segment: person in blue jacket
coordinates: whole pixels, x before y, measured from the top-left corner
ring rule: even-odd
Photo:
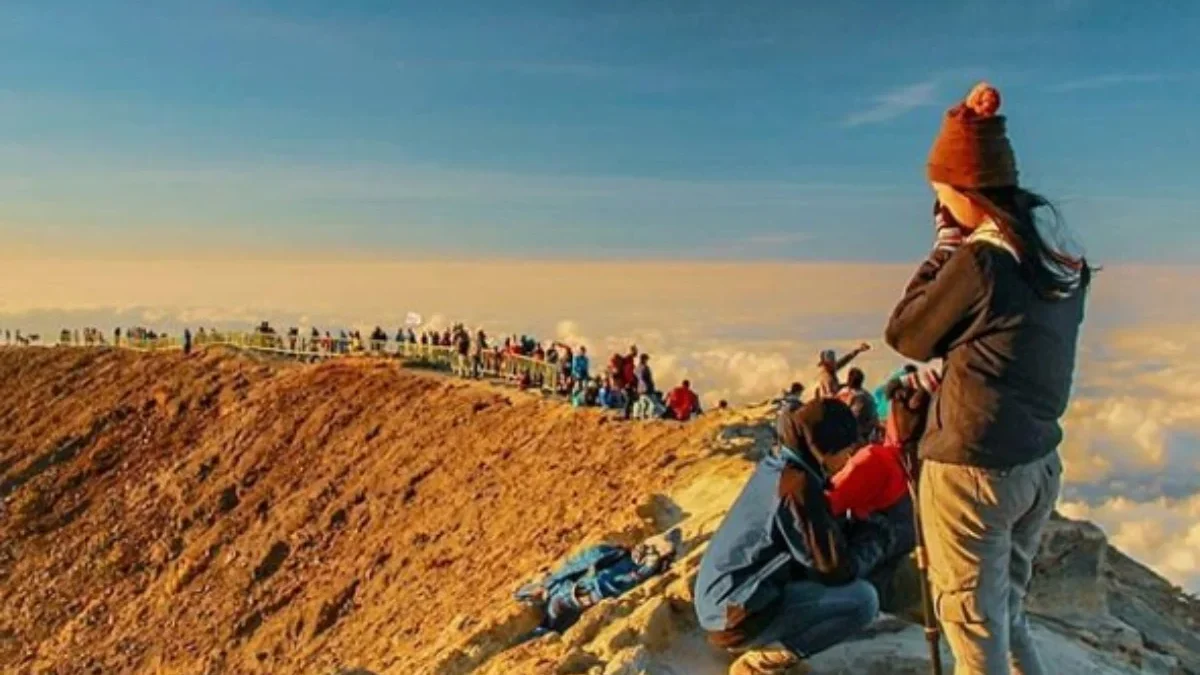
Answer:
[[[578,353],[573,358],[571,365],[571,374],[573,379],[577,382],[585,383],[589,381],[589,362],[586,347],[580,346]]]
[[[703,557],[695,587],[695,604],[700,626],[709,633],[709,641],[738,655],[730,675],[780,675],[803,672],[803,660],[848,638],[876,618],[881,600],[867,576],[911,551],[916,542],[911,500],[906,497],[894,506],[863,521],[847,521],[832,514],[825,493],[828,477],[844,465],[855,449],[859,434],[857,421],[847,405],[835,399],[816,399],[801,407],[781,412],[778,424],[779,446],[761,460],[717,531]]]

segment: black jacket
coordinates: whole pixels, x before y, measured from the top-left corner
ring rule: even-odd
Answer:
[[[1086,285],[1063,299],[1044,299],[1023,275],[1016,259],[1006,250],[985,241],[970,242],[954,252],[938,251],[920,267],[893,313],[886,330],[886,340],[898,353],[921,362],[943,357],[946,370],[921,445],[922,459],[990,468],[1006,468],[1030,462],[1055,450],[1063,438],[1059,422],[1067,407],[1075,363],[1078,334],[1084,315]]]

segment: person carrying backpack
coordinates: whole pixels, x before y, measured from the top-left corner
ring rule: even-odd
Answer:
[[[915,361],[944,360],[945,373],[919,450],[922,461],[919,495],[934,603],[960,675],[1019,672],[1025,675],[1046,673],[1027,625],[1023,602],[1042,531],[1060,494],[1063,467],[1057,449],[1063,435],[1059,422],[1069,402],[1078,338],[1092,270],[1048,201],[1022,187],[996,89],[982,82],[946,114],[928,157],[928,177],[934,192],[934,249],[908,284],[886,327],[886,341],[898,352]]]

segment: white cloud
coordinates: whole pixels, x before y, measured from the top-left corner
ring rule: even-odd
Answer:
[[[1064,502],[1058,507],[1069,518],[1092,520],[1105,529],[1113,545],[1177,583],[1193,592],[1200,592],[1200,493],[1185,499],[1174,500],[1163,498],[1141,502],[1118,496],[1095,505],[1079,502]]]
[[[875,97],[871,106],[863,110],[848,115],[843,121],[843,126],[852,127],[889,121],[915,109],[935,105],[938,86],[938,79],[931,79],[888,91]]]
[[[1066,93],[1079,91],[1103,89],[1124,86],[1156,83],[1181,79],[1189,76],[1185,74],[1173,73],[1111,73],[1102,75],[1081,78],[1065,81],[1049,87],[1046,90],[1057,93]]]

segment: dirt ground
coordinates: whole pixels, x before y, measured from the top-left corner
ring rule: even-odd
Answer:
[[[515,587],[582,544],[605,538],[638,540],[650,527],[638,505],[699,459],[721,421],[713,418],[696,423],[626,423],[527,394],[400,369],[393,363],[351,360],[310,366],[263,362],[228,353],[138,355],[116,350],[46,349],[0,350],[0,607],[0,672],[15,673],[332,673],[351,666],[382,672],[419,673],[446,630],[462,631],[478,614],[505,605]]]

